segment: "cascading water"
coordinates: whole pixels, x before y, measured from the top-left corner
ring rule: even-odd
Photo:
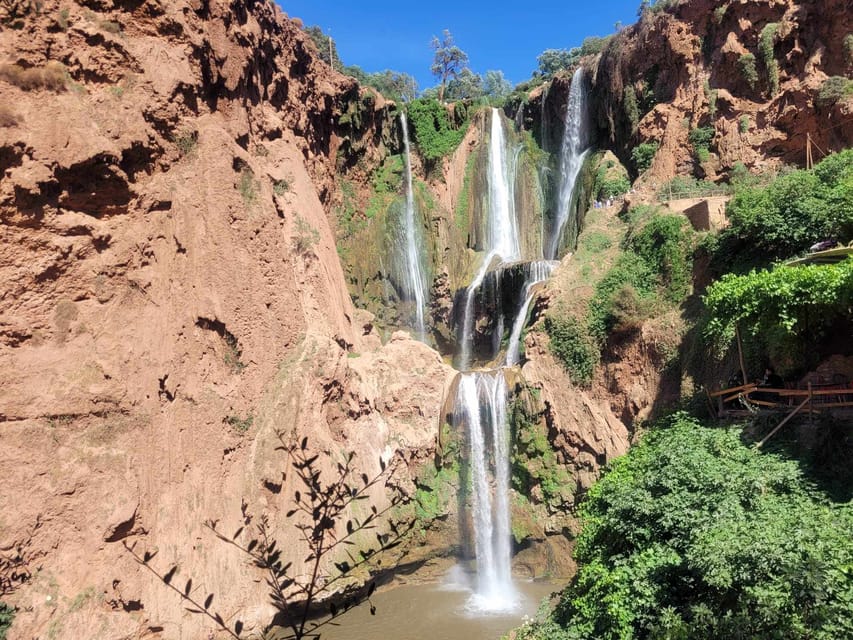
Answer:
[[[486,226],[486,255],[474,279],[466,292],[460,339],[460,352],[457,364],[461,370],[467,370],[471,365],[471,348],[473,340],[473,307],[474,297],[495,257],[499,258],[502,263],[520,259],[520,243],[514,201],[515,166],[518,154],[508,154],[502,119],[498,109],[492,107],[491,118],[488,163],[488,186],[489,196]]]
[[[535,285],[549,276],[556,263],[542,260],[522,262],[522,246],[515,207],[514,186],[520,148],[508,149],[503,119],[497,109],[492,109],[488,155],[488,207],[484,224],[484,259],[465,294],[457,364],[461,371],[454,400],[454,423],[467,432],[469,464],[471,472],[471,508],[477,569],[476,590],[471,602],[471,609],[482,612],[504,612],[513,610],[519,602],[511,577],[511,558],[509,432],[507,409],[508,391],[504,368],[491,371],[472,371],[473,328],[475,319],[474,299],[478,291],[494,305],[494,316],[491,323],[493,356],[498,355],[506,321],[512,329],[505,362],[511,367],[519,362],[519,340],[533,296]],[[512,304],[519,290],[522,295],[514,313],[504,318],[504,306]],[[504,288],[513,293],[506,298]]]
[[[477,561],[477,585],[473,604],[476,609],[488,611],[512,610],[516,601],[515,589],[512,584],[510,566],[511,555],[510,540],[509,483],[509,440],[506,405],[507,389],[502,370],[492,372],[463,374],[459,382],[456,401],[456,422],[465,424],[467,428],[472,479],[472,513],[475,535],[475,549]]]
[[[425,339],[425,321],[424,316],[427,296],[426,287],[426,279],[422,268],[420,228],[416,221],[416,214],[412,178],[409,136],[406,115],[404,111],[399,114],[403,133],[406,186],[406,202],[404,219],[405,241],[405,262],[406,268],[403,294],[406,299],[413,300],[415,305],[415,327],[421,340]]]
[[[583,69],[579,67],[572,78],[566,113],[564,132],[560,154],[560,184],[557,203],[557,215],[554,223],[546,257],[550,259],[556,259],[560,241],[565,226],[570,216],[574,187],[589,148],[589,118],[586,95],[585,81]]]
[[[527,278],[522,296],[523,302],[516,316],[508,343],[505,364],[510,367],[518,364],[520,359],[520,338],[527,319],[527,314],[534,295],[534,287],[549,277],[558,263],[554,261],[536,261],[530,264],[530,273]]]

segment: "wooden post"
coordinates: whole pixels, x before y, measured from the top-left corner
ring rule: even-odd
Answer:
[[[807,398],[798,406],[785,418],[764,438],[757,444],[757,448],[760,448],[774,435],[797,413],[804,407],[806,403],[810,402],[810,398]]]
[[[747,377],[747,373],[745,367],[743,355],[742,345],[741,338],[739,331],[739,327],[736,325],[735,329],[738,349],[739,361],[740,366],[742,375],[742,383],[746,385],[749,381]]]
[[[810,132],[807,132],[806,141],[806,169],[811,170],[813,167],[812,146]]]
[[[807,398],[809,406],[809,423],[812,424],[813,418],[812,419],[813,413],[813,400],[812,387],[812,383],[809,379],[808,386],[808,398]]]

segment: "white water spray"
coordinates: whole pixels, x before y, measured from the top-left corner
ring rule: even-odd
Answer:
[[[526,279],[525,285],[522,295],[523,302],[515,319],[508,343],[506,358],[505,362],[506,366],[513,366],[519,363],[520,357],[520,337],[527,320],[527,314],[535,293],[534,289],[536,285],[542,282],[549,277],[558,263],[554,261],[537,261],[529,264],[529,274]]]
[[[566,113],[564,132],[560,154],[560,185],[557,206],[557,213],[546,257],[550,259],[556,259],[560,240],[565,226],[569,218],[575,185],[589,148],[589,118],[583,69],[579,67],[572,78]]]
[[[475,534],[475,549],[477,561],[477,585],[472,605],[476,610],[491,611],[505,611],[514,608],[518,600],[511,578],[510,518],[509,507],[509,439],[506,406],[508,389],[501,369],[495,372],[461,374],[457,392],[456,405],[457,417],[467,425],[472,482],[472,512]]]
[[[426,280],[423,270],[420,250],[421,242],[420,228],[416,221],[416,214],[413,189],[408,128],[405,112],[401,112],[400,117],[403,134],[405,163],[406,189],[406,203],[404,220],[405,240],[405,260],[406,268],[403,292],[407,299],[414,300],[415,306],[415,327],[421,340],[425,340],[425,321],[424,317],[427,294]]]

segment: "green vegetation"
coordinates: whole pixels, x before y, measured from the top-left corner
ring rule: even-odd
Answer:
[[[276,196],[282,196],[290,190],[290,182],[286,179],[278,179],[273,182],[273,191]]]
[[[592,191],[592,197],[595,199],[604,200],[622,195],[628,192],[631,187],[631,182],[625,170],[622,166],[610,159],[599,162],[593,182]]]
[[[642,173],[650,167],[655,156],[659,148],[659,142],[653,141],[640,144],[632,150],[631,157],[634,163],[638,173]]]
[[[599,349],[590,336],[588,330],[581,321],[572,316],[560,316],[556,317],[548,315],[545,319],[544,326],[549,338],[549,348],[553,355],[559,360],[574,383],[578,385],[585,386],[591,382],[600,357]]]
[[[0,640],[6,640],[8,630],[10,629],[15,616],[15,609],[6,603],[0,602]]]
[[[255,178],[254,173],[250,167],[244,166],[240,174],[238,189],[245,205],[248,209],[256,204],[258,197],[258,192],[259,184]]]
[[[820,108],[826,109],[831,107],[839,101],[853,95],[853,80],[839,76],[834,76],[827,79],[821,86],[814,103]]]
[[[814,243],[832,237],[843,243],[853,240],[853,148],[828,156],[812,169],[793,171],[778,178],[769,185],[738,188],[727,209],[731,225],[721,236],[714,260],[720,265],[716,272],[737,271],[742,272],[756,266],[765,266],[774,260],[790,258],[804,251]]]
[[[692,267],[692,233],[682,216],[662,214],[653,207],[634,207],[629,213],[629,230],[623,245],[624,251],[613,266],[596,285],[595,294],[589,306],[587,325],[590,333],[600,347],[611,332],[625,332],[637,329],[653,308],[663,305],[680,303],[688,292]]]
[[[637,101],[636,93],[632,85],[629,85],[625,87],[623,94],[623,108],[632,133],[636,131],[639,123],[640,117]]]
[[[749,130],[751,122],[749,116],[744,114],[739,117],[738,121],[738,125],[740,133],[747,133]]]
[[[451,121],[447,109],[436,99],[422,98],[408,103],[407,112],[414,129],[414,139],[421,155],[425,161],[432,163],[451,153],[459,144],[463,138],[466,130],[465,123],[454,125]]]
[[[740,56],[738,60],[738,66],[742,76],[747,83],[751,90],[755,90],[757,86],[759,78],[757,69],[755,56],[749,52]]]
[[[574,500],[575,483],[568,473],[565,466],[558,461],[556,454],[548,438],[547,429],[529,410],[524,400],[517,396],[510,408],[510,421],[513,447],[511,455],[512,487],[522,496],[531,496],[537,486],[541,492],[542,498],[549,510],[553,511]]]
[[[853,257],[841,263],[824,265],[783,266],[742,275],[727,274],[709,286],[704,297],[709,319],[705,333],[721,352],[730,345],[735,335],[735,327],[761,339],[772,359],[784,363],[793,357],[800,362],[808,360],[806,351],[836,323],[848,317],[853,303]]]
[[[414,498],[415,515],[422,526],[426,526],[433,520],[446,516],[449,512],[452,501],[456,499],[456,495],[459,482],[459,464],[458,457],[450,464],[437,469],[432,465],[428,464],[416,482],[417,487]]]
[[[237,434],[246,434],[253,424],[253,416],[249,415],[244,418],[234,415],[230,415],[226,417],[225,421]]]
[[[198,132],[192,129],[184,129],[179,131],[174,139],[174,141],[182,157],[186,157],[194,154],[198,144]]]
[[[707,161],[710,150],[710,146],[715,134],[714,127],[699,127],[691,130],[688,136],[688,140],[691,145],[698,160],[701,162]]]
[[[572,53],[565,49],[547,49],[537,56],[538,67],[537,74],[542,77],[550,77],[559,71],[569,68],[576,63],[577,59]]]
[[[706,180],[701,180],[688,176],[676,176],[663,185],[658,192],[658,198],[662,200],[669,199],[693,197],[706,197],[718,195],[726,195],[732,192],[729,185],[719,184]]]
[[[296,214],[295,221],[294,250],[301,255],[307,255],[319,241],[320,237],[319,232],[304,219],[300,215]]]
[[[845,61],[848,66],[853,66],[853,33],[851,33],[846,35],[843,41],[843,45]]]
[[[545,621],[523,627],[521,639],[557,640],[606,639],[769,638],[833,640],[853,635],[853,544],[849,535],[853,522],[851,503],[833,505],[814,489],[795,462],[759,452],[741,442],[740,429],[707,429],[682,413],[675,415],[650,433],[624,457],[616,461],[589,493],[580,511],[585,524],[574,553],[582,566],[574,581],[562,594],[554,613]]]
[[[477,157],[475,153],[471,153],[466,163],[462,186],[456,206],[454,219],[456,227],[462,233],[467,233],[470,222],[469,217],[471,186],[472,179]]]
[[[774,49],[779,26],[778,23],[769,23],[762,29],[759,40],[759,50],[765,71],[770,96],[773,97],[779,92],[779,68],[774,53]]]
[[[467,54],[455,45],[453,37],[450,31],[445,29],[441,40],[434,36],[430,45],[434,53],[433,62],[430,69],[433,75],[438,79],[440,84],[437,98],[440,103],[444,101],[444,96],[448,81],[457,77],[462,70],[466,68],[468,61]]]

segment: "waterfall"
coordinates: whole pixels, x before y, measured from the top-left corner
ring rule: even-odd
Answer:
[[[508,343],[505,364],[510,367],[518,364],[520,357],[520,337],[527,320],[527,314],[534,295],[534,287],[549,277],[558,263],[554,261],[536,261],[531,263],[522,296],[523,302],[516,316]]]
[[[502,116],[497,108],[492,108],[490,141],[489,146],[488,171],[489,198],[488,243],[487,252],[498,254],[505,263],[521,258],[518,228],[515,212],[514,199],[514,166],[517,154],[508,154]]]
[[[546,257],[556,259],[561,235],[569,218],[575,184],[588,150],[589,120],[583,68],[578,67],[572,78],[565,119],[564,131],[560,153],[560,183],[557,204],[557,213]]]
[[[425,321],[424,317],[427,293],[420,251],[421,243],[420,227],[417,223],[412,178],[409,137],[406,114],[403,110],[400,115],[404,146],[406,187],[406,202],[404,219],[405,241],[405,261],[406,269],[403,295],[410,300],[414,299],[415,307],[415,327],[422,342],[425,338]]]
[[[471,475],[471,511],[477,572],[476,589],[470,605],[477,611],[504,612],[514,608],[518,600],[511,578],[510,477],[510,442],[507,406],[509,393],[503,367],[490,371],[471,371],[474,341],[475,300],[478,294],[495,309],[491,319],[492,357],[498,356],[505,325],[512,328],[506,362],[510,366],[518,363],[520,337],[534,293],[535,285],[549,277],[557,262],[540,260],[524,262],[515,206],[515,184],[521,146],[509,148],[504,129],[504,120],[497,109],[492,109],[488,153],[488,205],[483,224],[483,260],[464,294],[464,307],[458,337],[457,367],[461,370],[454,400],[453,423],[467,434],[469,464]],[[516,304],[515,297],[520,293],[521,297]]]
[[[488,165],[488,189],[489,195],[487,217],[485,224],[487,231],[485,241],[486,255],[475,277],[466,292],[461,334],[459,338],[460,346],[458,365],[461,370],[467,370],[471,365],[471,347],[473,340],[473,307],[474,297],[495,257],[499,258],[502,263],[520,259],[520,242],[514,202],[515,167],[517,163],[518,152],[508,153],[502,118],[497,108],[492,108],[491,113]]]
[[[456,403],[457,421],[461,421],[467,426],[472,482],[472,514],[475,533],[475,549],[477,561],[477,586],[474,604],[478,609],[493,611],[510,609],[515,605],[516,597],[511,578],[510,518],[509,505],[510,472],[509,467],[509,438],[507,420],[507,388],[503,373],[499,372],[462,374],[458,385]]]

